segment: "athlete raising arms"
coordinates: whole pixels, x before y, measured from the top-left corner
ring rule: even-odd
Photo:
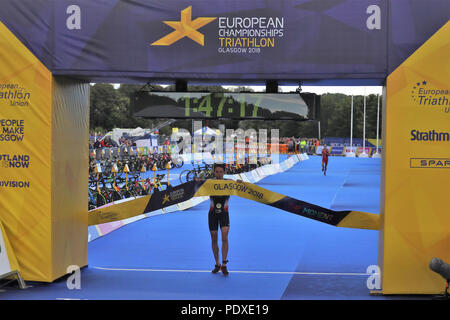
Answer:
[[[210,207],[208,215],[208,221],[212,244],[212,249],[215,261],[215,266],[211,273],[217,273],[221,270],[224,275],[228,275],[227,263],[228,263],[227,257],[228,253],[228,236],[230,224],[228,208],[228,204],[230,196],[210,196]],[[224,180],[230,180],[228,179],[224,179],[225,164],[215,164],[213,168],[215,179]],[[219,256],[218,235],[218,230],[220,224],[222,243],[222,264],[220,264]],[[237,180],[238,184],[242,182],[242,180]],[[201,180],[196,178],[195,180],[199,181]]]
[[[328,158],[330,154],[329,150],[328,149],[327,145],[324,145],[324,146],[322,150],[322,172],[323,170],[325,177],[326,175],[328,161]]]

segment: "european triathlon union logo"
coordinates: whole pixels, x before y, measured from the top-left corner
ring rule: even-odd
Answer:
[[[162,21],[166,24],[176,30],[158,40],[152,43],[151,45],[164,46],[169,46],[181,39],[185,37],[188,37],[202,46],[204,46],[204,35],[197,30],[216,19],[216,17],[199,17],[192,21],[192,6],[190,6],[185,9],[181,11],[181,21]]]
[[[411,92],[411,97],[413,101],[422,106],[434,106],[441,107],[445,106],[445,112],[450,112],[450,108],[447,106],[450,106],[450,90],[446,89],[439,89],[435,87],[425,80],[424,81],[418,82],[413,85]]]
[[[422,89],[423,88],[427,85],[427,82],[425,81],[421,82],[417,82],[413,87],[411,92],[411,96],[415,102],[416,100],[417,102],[416,98],[418,97],[418,91]]]

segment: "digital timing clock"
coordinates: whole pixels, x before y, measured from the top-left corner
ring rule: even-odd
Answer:
[[[237,119],[260,120],[294,120],[301,121],[314,119],[320,103],[319,97],[314,94],[282,93],[220,93],[198,92],[150,92],[143,91],[135,92],[131,97],[131,114],[136,117],[153,118],[196,119]]]

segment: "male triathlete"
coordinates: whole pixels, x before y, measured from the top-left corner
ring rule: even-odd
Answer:
[[[210,196],[210,207],[208,215],[208,221],[212,244],[212,249],[215,261],[215,266],[211,273],[217,273],[221,270],[224,275],[228,275],[227,263],[228,263],[227,257],[228,253],[228,237],[230,222],[228,208],[228,204],[230,196]],[[213,168],[215,179],[224,180],[229,180],[224,178],[224,174],[225,164],[215,164]],[[218,230],[220,224],[222,240],[222,264],[220,264],[219,256],[218,237]],[[237,180],[238,184],[242,182],[242,180]],[[201,179],[196,179],[194,180],[198,181]]]
[[[324,145],[323,149],[322,150],[322,172],[323,170],[325,177],[326,175],[327,166],[328,162],[328,158],[330,154],[330,153],[328,149],[327,145]]]

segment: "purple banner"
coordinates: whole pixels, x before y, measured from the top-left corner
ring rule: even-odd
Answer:
[[[450,0],[349,0],[309,1],[295,0],[273,1],[211,1],[101,0],[97,1],[83,0],[1,0],[0,20],[55,74],[76,76],[88,81],[129,82],[140,82],[152,79],[206,79],[252,81],[272,79],[292,83],[302,79],[305,84],[329,80],[351,81],[356,79],[381,81],[447,21],[450,13]]]

